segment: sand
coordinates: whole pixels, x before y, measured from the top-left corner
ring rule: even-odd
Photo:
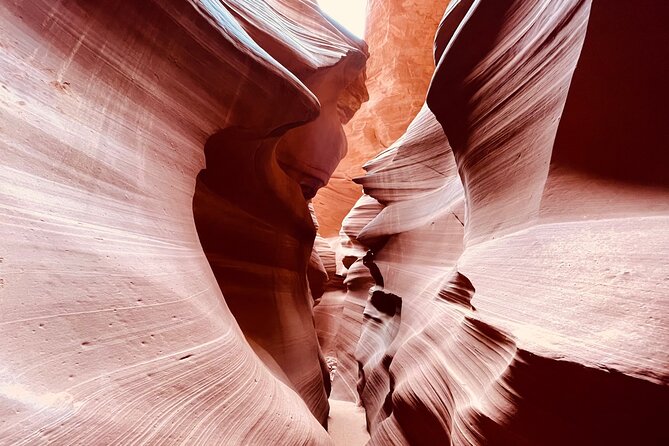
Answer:
[[[365,445],[370,438],[366,429],[365,412],[363,408],[357,406],[353,402],[334,400],[330,400],[329,432],[336,446],[352,446]]]

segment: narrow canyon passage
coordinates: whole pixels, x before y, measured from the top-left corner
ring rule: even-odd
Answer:
[[[306,446],[563,445],[667,445],[669,406],[669,183],[666,121],[669,5],[655,0],[251,0],[0,1],[0,445],[302,445]]]

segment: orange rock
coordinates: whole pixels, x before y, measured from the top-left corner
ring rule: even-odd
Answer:
[[[335,171],[327,186],[321,189],[313,201],[320,226],[320,232],[325,238],[337,235],[343,219],[361,195],[361,189],[350,180],[363,174],[362,166],[371,157],[388,147],[403,134],[409,124],[423,104],[430,79],[434,70],[433,41],[441,17],[449,0],[369,0],[365,39],[369,47],[370,55],[367,67],[367,88],[369,92],[369,101],[363,104],[360,110],[345,128],[348,144],[348,152]]]

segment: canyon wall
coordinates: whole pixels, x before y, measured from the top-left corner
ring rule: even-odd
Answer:
[[[367,97],[364,85],[365,44],[322,16],[314,2],[293,0],[158,1],[65,2],[0,2],[0,263],[0,444],[268,444],[280,435],[284,444],[331,444],[326,430],[328,378],[317,343],[306,276],[315,230],[306,200],[328,179],[346,149],[342,127]]]
[[[361,195],[361,188],[350,180],[364,174],[363,165],[368,159],[389,146],[405,132],[406,128],[423,104],[434,66],[434,57],[432,48],[437,27],[449,0],[368,0],[365,39],[369,47],[370,56],[367,66],[367,84],[369,99],[345,128],[348,144],[348,153],[334,172],[329,182],[313,200],[320,225],[319,233],[325,237],[337,236],[343,219]]]
[[[417,112],[421,109],[435,65],[433,47],[434,39],[441,17],[449,2],[445,0],[399,0],[383,1],[369,0],[368,5],[365,38],[369,46],[370,56],[367,66],[367,86],[370,98],[345,127],[348,143],[347,155],[338,166],[328,184],[320,190],[313,201],[319,224],[319,234],[330,239],[330,250],[342,251],[335,237],[342,226],[346,227],[353,221],[361,228],[359,219],[350,217],[341,221],[361,196],[361,186],[351,180],[364,174],[363,166],[371,156],[389,147],[406,129]],[[343,279],[341,267],[333,267],[326,291],[315,310],[320,340],[332,364],[337,364],[332,393],[332,398],[350,401],[360,401],[355,387],[359,368],[353,353],[359,336],[362,312],[372,280],[361,261]],[[350,259],[364,255],[364,246],[354,247]],[[329,248],[323,247],[319,252],[326,253]]]
[[[365,165],[367,173],[360,181],[365,193],[344,221],[337,254],[339,271],[349,285],[339,343],[353,368],[335,376],[334,387],[356,388],[366,410],[372,445],[493,444],[517,445],[667,444],[669,436],[662,418],[669,410],[667,332],[669,198],[665,131],[661,122],[667,93],[660,76],[668,59],[664,26],[669,8],[650,2],[530,1],[453,1],[440,24],[435,46],[436,68],[425,105],[400,139]],[[361,279],[374,282],[366,293],[355,286]]]
[[[364,406],[372,445],[517,445],[668,444],[669,370],[667,315],[669,308],[669,186],[666,123],[669,7],[654,1],[550,0],[370,1],[368,26],[371,60],[366,74],[367,45],[325,16],[312,0],[0,1],[0,304],[0,445],[270,444],[327,445],[328,396]]]

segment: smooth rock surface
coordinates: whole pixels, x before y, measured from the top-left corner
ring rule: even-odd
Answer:
[[[351,402],[332,400],[330,402],[329,432],[335,445],[340,446],[363,446],[369,441],[369,435],[366,429],[364,410]]]
[[[305,272],[315,231],[305,197],[326,181],[339,160],[344,142],[341,127],[365,98],[362,69],[366,58],[365,45],[322,17],[310,1],[138,1],[128,2],[0,2],[0,232],[0,443],[10,445],[37,444],[268,444],[280,432],[285,444],[328,444],[326,385],[314,328]],[[263,288],[265,301],[256,303],[252,332],[233,288],[273,269],[280,280]],[[219,267],[220,255],[207,237],[206,224],[214,220],[216,234],[228,239],[224,253],[253,253]],[[216,279],[243,263],[247,272],[226,283],[232,298],[227,304]],[[315,133],[330,132],[337,137],[310,148],[292,142],[299,131],[301,142]],[[196,177],[205,166],[210,180]],[[258,246],[238,245],[246,240],[262,242]],[[253,208],[269,202],[264,215]],[[313,171],[310,156],[322,163]],[[267,230],[277,237],[261,240]]]
[[[0,6],[0,445],[275,445],[669,445],[669,325],[669,185],[666,122],[669,6],[661,2],[609,0],[370,0],[368,32],[372,60],[366,72],[368,46],[322,14],[313,0],[6,1]]]
[[[346,318],[347,331],[357,334],[353,358],[360,363],[357,392],[366,411],[373,445],[490,444],[665,444],[669,439],[661,415],[669,411],[667,332],[668,293],[666,228],[669,223],[668,177],[655,169],[667,164],[664,131],[657,121],[667,89],[653,94],[657,72],[653,61],[666,60],[666,47],[658,51],[656,43],[667,40],[660,28],[668,10],[615,1],[454,1],[442,21],[435,45],[437,64],[425,107],[397,142],[366,165],[368,172],[360,181],[369,197],[362,198],[344,221],[338,257],[342,276],[359,261],[374,281],[357,328],[353,317]],[[637,50],[643,47],[656,57],[641,60]],[[633,68],[626,69],[625,60],[634,60]]]

